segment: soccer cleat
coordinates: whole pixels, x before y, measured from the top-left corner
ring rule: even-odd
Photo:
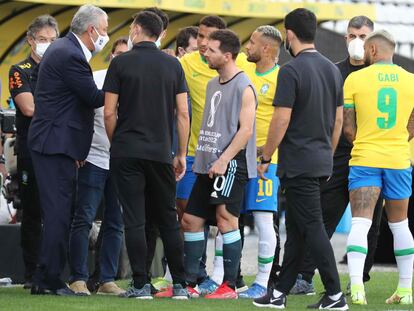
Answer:
[[[298,274],[295,284],[290,291],[290,294],[295,295],[313,295],[317,294],[315,292],[314,286],[312,282],[310,283],[303,279],[301,274]]]
[[[190,286],[187,286],[187,291],[190,298],[199,298],[200,296],[200,294],[198,290],[198,286],[195,286],[194,288]]]
[[[413,304],[412,294],[412,290],[407,288],[397,288],[397,289],[392,296],[384,301],[388,304],[397,304],[406,305]]]
[[[238,294],[239,298],[254,299],[259,298],[265,295],[267,290],[266,288],[262,286],[257,283],[253,283],[251,287],[247,290]]]
[[[138,299],[147,300],[153,299],[153,297],[151,294],[151,286],[150,284],[146,284],[141,288],[140,289],[133,287],[135,286],[130,286],[124,294],[119,297],[128,298],[134,298]]]
[[[315,309],[336,310],[348,310],[349,308],[347,304],[346,299],[344,294],[341,294],[340,298],[336,300],[332,300],[329,296],[329,295],[325,293],[322,297],[316,304],[310,305],[307,306],[308,309]]]
[[[173,287],[170,285],[169,287],[159,292],[154,295],[155,298],[172,298],[173,294]]]
[[[205,296],[206,299],[237,299],[238,297],[237,293],[234,288],[229,287],[227,282],[224,282],[212,293]]]
[[[262,307],[278,309],[285,309],[286,307],[286,296],[287,295],[283,294],[277,298],[273,296],[273,291],[267,291],[266,295],[262,297],[255,299],[254,298],[253,305],[254,305],[258,307]]]
[[[172,285],[172,283],[168,281],[164,278],[159,278],[157,279],[156,279],[153,285],[158,291],[163,291],[167,289],[168,287]]]
[[[198,285],[199,293],[204,296],[212,293],[220,286],[210,278],[208,276],[202,283]]]
[[[365,292],[364,285],[351,285],[351,302],[352,304],[361,305],[366,305],[367,303]]]
[[[180,284],[173,284],[172,291],[172,299],[181,300],[188,300],[189,296],[189,294],[187,288],[185,288]]]

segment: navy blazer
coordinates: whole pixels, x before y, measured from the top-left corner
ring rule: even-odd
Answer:
[[[47,50],[40,63],[37,85],[34,98],[35,110],[28,134],[28,148],[43,154],[64,154],[76,160],[84,160],[88,155],[92,140],[94,124],[94,109],[104,105],[104,93],[98,89],[93,79],[92,71],[85,57],[79,42],[73,33],[68,33],[68,35],[55,41]]]

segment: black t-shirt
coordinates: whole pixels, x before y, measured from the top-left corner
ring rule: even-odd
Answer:
[[[173,123],[175,119],[174,110],[176,106],[176,95],[187,91],[184,72],[178,60],[157,49],[156,45],[152,42],[142,42],[135,45],[132,50],[116,57],[111,63],[108,70],[103,88],[104,91],[119,94],[118,118],[111,146],[111,156],[116,158],[125,157],[145,159],[166,163],[172,163],[172,149]]]
[[[27,92],[34,94],[36,86],[38,69],[38,64],[29,56],[28,58],[17,64],[11,66],[9,73],[9,87],[10,93],[14,102],[16,96],[22,93]],[[30,123],[32,118],[24,115],[16,104],[16,107],[16,122],[17,138],[15,148],[16,153],[21,157],[31,157],[27,145],[27,136]]]
[[[342,131],[340,138],[335,154],[335,159],[344,157],[349,159],[352,148],[352,144],[348,141]],[[344,82],[346,78],[347,78],[349,74],[353,72],[361,69],[365,67],[365,65],[363,65],[355,66],[350,63],[350,61],[349,57],[342,61],[336,64],[336,65],[340,71]]]
[[[288,128],[279,148],[278,176],[292,178],[299,176],[306,177],[323,177],[331,175],[333,158],[332,153],[331,139],[335,122],[336,108],[343,105],[343,82],[338,68],[326,58],[317,52],[308,51],[300,53],[297,57],[282,67],[279,72],[276,94],[273,105],[277,107],[285,107],[292,108],[291,119]]]

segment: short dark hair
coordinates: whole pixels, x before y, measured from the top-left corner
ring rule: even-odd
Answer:
[[[134,15],[134,19],[133,23],[136,24],[140,25],[146,35],[150,37],[154,37],[158,38],[163,30],[162,21],[160,17],[156,14],[152,12],[148,11],[142,11]]]
[[[149,7],[151,8],[146,8],[142,11],[152,12],[159,16],[161,20],[163,25],[163,31],[166,30],[169,24],[169,18],[167,14],[163,11],[160,9],[156,7]]]
[[[359,29],[363,27],[363,26],[367,26],[372,32],[374,29],[374,24],[372,20],[365,16],[361,15],[362,16],[356,16],[351,19],[348,24],[348,29],[351,28]]]
[[[213,27],[219,29],[226,29],[227,27],[225,20],[218,16],[214,15],[208,15],[210,16],[205,16],[200,20],[199,25],[203,25],[207,27]]]
[[[27,36],[30,37],[35,38],[36,33],[38,32],[45,27],[50,27],[54,29],[56,32],[58,38],[59,34],[58,24],[55,18],[50,15],[42,15],[37,17],[32,21],[28,27],[27,32]]]
[[[114,53],[116,49],[119,45],[123,44],[127,45],[128,43],[128,38],[124,36],[119,38],[113,43],[111,51],[111,53]]]
[[[198,31],[198,27],[194,26],[190,26],[180,29],[180,30],[177,35],[176,40],[176,55],[178,55],[178,48],[181,47],[185,49],[189,46],[189,41],[190,37],[197,38]]]
[[[317,26],[317,20],[315,14],[311,11],[307,9],[303,8],[299,8],[292,11],[285,16],[284,23],[286,30],[290,30],[294,32],[297,38],[303,43],[313,43],[315,38]]]
[[[216,40],[220,42],[220,46],[219,48],[221,52],[226,53],[228,52],[232,54],[232,59],[236,59],[239,53],[241,48],[241,44],[238,36],[232,31],[227,29],[223,29],[221,30],[217,30],[211,33],[209,37],[209,40]]]

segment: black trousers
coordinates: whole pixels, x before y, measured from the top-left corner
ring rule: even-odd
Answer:
[[[285,192],[286,198],[286,225],[287,239],[285,245],[285,251],[279,278],[276,283],[276,289],[281,292],[288,294],[295,283],[299,269],[305,254],[305,246],[308,246],[312,257],[314,258],[327,294],[332,295],[340,292],[340,282],[332,247],[325,229],[322,218],[322,212],[320,202],[320,183],[319,178],[296,177],[294,178],[281,178],[281,185]]]
[[[329,181],[321,181],[321,198],[322,216],[327,234],[330,239],[334,233],[344,213],[349,202],[348,182],[349,170],[349,155],[345,155],[341,157],[335,157],[334,162],[334,166],[332,175]],[[368,252],[364,268],[364,282],[369,281],[369,273],[374,262],[375,251],[377,246],[378,237],[380,232],[380,228],[383,205],[383,199],[380,197],[376,205],[374,213],[372,225],[368,234]],[[299,272],[307,282],[311,282],[315,272],[316,266],[314,259],[310,254],[310,250],[307,248],[304,261]]]
[[[33,283],[41,287],[53,290],[66,287],[66,284],[59,278],[67,260],[69,231],[71,220],[71,213],[76,175],[76,165],[74,160],[65,155],[53,155],[43,154],[33,151],[31,151],[32,160],[38,186],[43,226],[41,246],[39,256],[37,269],[33,278]]]
[[[23,157],[17,156],[17,167],[19,186],[19,197],[21,201],[22,214],[21,229],[21,244],[25,269],[25,281],[31,281],[35,272],[37,263],[41,240],[41,233],[42,229],[41,220],[41,215],[38,191],[36,181],[33,165],[30,157]]]
[[[172,165],[153,161],[134,158],[111,158],[110,168],[114,178],[117,193],[122,206],[125,229],[125,237],[127,250],[131,266],[135,286],[141,286],[150,282],[147,271],[147,259],[148,253],[145,226],[146,220],[149,219],[158,227],[174,283],[185,284],[185,279],[183,253],[183,241],[180,233],[177,212],[175,206],[175,198],[176,184]]]

